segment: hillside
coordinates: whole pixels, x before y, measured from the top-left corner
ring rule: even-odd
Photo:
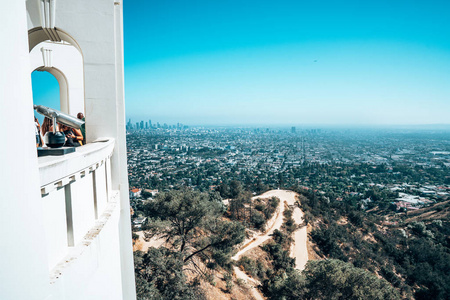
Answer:
[[[303,214],[297,203],[297,194],[291,191],[279,190],[272,190],[261,195],[248,198],[248,193],[242,193],[234,199],[223,200],[229,206],[224,216],[228,222],[235,220],[247,226],[246,233],[246,239],[235,249],[233,259],[235,266],[230,269],[230,265],[225,264],[210,266],[211,261],[202,257],[185,265],[182,269],[184,274],[178,273],[180,279],[185,278],[189,287],[193,288],[207,299],[265,299],[264,295],[260,290],[263,281],[269,278],[273,268],[280,268],[278,260],[273,254],[282,253],[286,256],[289,266],[303,269],[308,258],[307,244],[306,240],[307,234],[306,226],[301,226]],[[134,248],[136,252],[138,262],[153,259],[149,253],[156,256],[161,255],[154,247],[164,250],[165,256],[171,257],[174,253],[163,249],[177,249],[175,245],[169,243],[163,238],[148,234],[152,231],[151,225],[135,233]],[[261,258],[265,262],[258,265],[260,276],[254,272],[257,268],[250,269],[249,261],[261,262]],[[137,264],[137,278],[142,278],[143,269]],[[288,243],[273,238],[274,235],[278,237],[284,236],[284,240],[290,239]],[[279,248],[272,248],[279,244],[284,244]],[[295,259],[289,258],[290,254]],[[176,197],[175,193],[170,197]],[[144,290],[141,295],[145,294]]]
[[[425,221],[427,222],[435,220],[449,220],[450,212],[450,199],[436,204],[432,206],[408,212],[407,217],[404,222]]]
[[[300,189],[302,208],[305,212],[306,220],[312,228],[310,235],[312,242],[316,245],[320,255],[329,258],[338,259],[369,271],[379,277],[387,280],[397,289],[403,298],[428,299],[449,299],[450,291],[448,284],[450,280],[450,226],[448,217],[449,201],[442,202],[427,208],[419,209],[407,214],[376,209],[366,212],[344,202],[335,201],[331,202],[326,198],[313,192]]]
[[[160,193],[156,199],[145,204],[142,211],[150,220],[135,236],[135,248],[147,252],[135,251],[135,262],[138,299],[304,299],[329,299],[330,295],[324,287],[333,286],[333,293],[351,299],[363,293],[367,299],[399,299],[399,293],[407,297],[419,291],[408,286],[409,279],[399,267],[389,268],[387,254],[381,253],[387,249],[395,252],[396,247],[385,236],[389,236],[386,226],[374,216],[366,216],[372,221],[367,224],[362,213],[340,204],[337,206],[307,193],[298,194],[287,190],[273,190],[251,198],[248,192],[239,193],[236,198],[228,198],[226,207],[216,193],[202,193],[190,190],[174,190],[166,193]],[[400,283],[392,282],[397,273]],[[417,224],[411,231],[420,230]],[[307,231],[313,242],[308,242]],[[380,247],[382,241],[387,247]]]

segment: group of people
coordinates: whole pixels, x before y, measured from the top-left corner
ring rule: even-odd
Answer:
[[[75,129],[60,123],[57,123],[56,131],[64,132],[65,138],[65,142],[64,147],[77,147],[85,144],[85,140],[84,123],[81,129]],[[45,143],[43,138],[48,131],[52,132],[54,124],[52,119],[45,117],[41,127],[38,120],[35,116],[34,120],[35,123],[36,147],[45,147]],[[84,116],[81,112],[77,114],[77,118],[84,121]]]

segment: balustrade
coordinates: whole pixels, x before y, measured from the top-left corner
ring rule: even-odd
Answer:
[[[70,252],[75,247],[81,243],[86,243],[86,236],[102,227],[98,225],[107,221],[108,214],[103,215],[106,211],[111,210],[110,200],[116,196],[111,187],[111,163],[110,159],[114,149],[114,139],[109,139],[91,143],[77,148],[75,153],[71,153],[63,156],[47,156],[39,158],[39,167],[41,186],[41,197],[49,266],[49,270],[53,270]]]

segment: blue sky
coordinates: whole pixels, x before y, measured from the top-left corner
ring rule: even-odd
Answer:
[[[50,107],[56,109],[60,110],[60,104],[59,85],[56,78],[54,76],[47,72],[34,71],[31,75],[32,79],[32,85],[33,101],[35,105],[42,105]],[[44,116],[34,111],[34,116],[38,118],[40,124],[42,125],[44,118]]]
[[[450,1],[192,1],[139,1],[125,0],[124,7],[125,84],[127,118],[137,121],[142,119],[169,123],[180,122],[193,125],[206,124],[283,124],[287,125],[316,124],[365,125],[449,123],[450,103],[450,23],[448,19]]]

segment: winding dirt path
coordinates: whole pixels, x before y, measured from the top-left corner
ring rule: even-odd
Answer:
[[[303,226],[295,231],[294,234],[293,243],[291,247],[291,252],[290,256],[296,258],[296,269],[303,270],[308,260],[307,241],[307,227]],[[293,218],[298,225],[303,224],[303,213],[301,209],[296,206],[293,213]]]
[[[268,228],[265,233],[258,236],[244,243],[244,247],[231,258],[236,261],[246,252],[262,244],[271,238],[270,236],[274,231],[276,229],[280,229],[283,223],[283,214],[286,204],[294,208],[293,218],[297,225],[302,224],[303,220],[303,212],[294,204],[297,200],[297,195],[295,192],[287,190],[271,190],[251,199],[277,197],[280,199],[280,203],[273,217],[267,222]],[[306,226],[304,226],[294,232],[293,243],[291,247],[290,255],[296,259],[296,269],[303,270],[308,259],[307,246],[307,230]],[[245,280],[252,288],[252,295],[257,299],[265,299],[256,287],[260,284],[258,281],[250,277],[237,267],[233,267],[237,277]]]
[[[237,261],[242,255],[244,253],[252,249],[257,247],[265,242],[271,238],[271,234],[273,233],[275,229],[280,229],[282,225],[283,221],[283,213],[285,209],[284,200],[281,196],[275,195],[272,192],[277,190],[273,190],[252,198],[252,200],[259,198],[263,199],[268,198],[275,196],[280,199],[280,203],[276,211],[272,217],[267,223],[267,228],[264,234],[259,235],[251,240],[244,241],[244,247],[231,258]]]
[[[258,287],[261,283],[258,281],[249,276],[244,272],[237,267],[233,267],[233,268],[237,278],[242,279],[245,281],[250,288],[252,296],[256,299],[259,300],[263,300],[265,299],[261,292],[259,291]]]

